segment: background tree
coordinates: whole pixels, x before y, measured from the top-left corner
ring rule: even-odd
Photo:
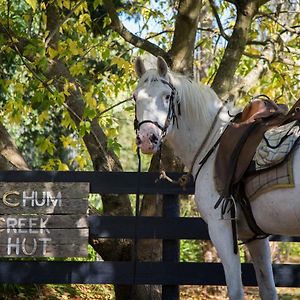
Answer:
[[[133,119],[133,103],[128,101],[136,79],[133,75],[133,62],[137,55],[147,53],[164,57],[174,71],[179,72],[211,85],[223,101],[232,100],[241,104],[255,94],[263,93],[281,102],[294,103],[299,97],[299,50],[300,10],[298,1],[253,0],[207,1],[182,0],[174,1],[133,0],[129,1],[87,0],[76,1],[68,0],[26,0],[20,1],[0,0],[0,119],[4,140],[10,141],[7,131],[12,136],[21,152],[14,151],[14,158],[19,161],[14,166],[21,169],[29,167],[39,169],[117,171],[135,167],[127,164],[129,154],[124,150],[133,148],[134,140],[133,135],[127,144],[119,136]],[[105,260],[130,260],[131,241],[109,240],[100,240],[90,236],[90,243]],[[112,215],[133,215],[129,197],[114,195],[101,196],[102,209],[100,213]],[[137,298],[142,299],[159,296],[159,290],[139,287],[133,291],[130,287],[119,286],[115,288],[117,299]],[[140,259],[158,258],[160,253],[151,241],[142,241],[139,246]],[[163,165],[170,170],[183,170],[181,164],[166,147],[163,152]],[[142,208],[143,215],[156,215],[161,212],[156,202],[145,198]],[[0,165],[3,170],[11,166],[12,159],[1,152],[5,163]],[[156,156],[151,160],[150,170],[158,170],[158,160]],[[137,29],[132,33],[124,24],[136,25]],[[9,149],[5,141],[2,149]]]

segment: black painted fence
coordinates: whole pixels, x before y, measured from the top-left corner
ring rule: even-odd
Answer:
[[[163,217],[125,217],[89,216],[89,222],[90,232],[99,237],[106,238],[130,238],[163,239],[163,262],[84,262],[50,261],[0,261],[0,283],[14,283],[19,284],[46,283],[69,284],[73,283],[96,284],[163,284],[163,299],[179,299],[179,285],[189,284],[194,285],[226,285],[222,265],[218,263],[187,263],[179,262],[179,239],[198,239],[205,240],[209,239],[206,224],[199,218],[179,218],[178,194],[191,194],[195,191],[192,185],[183,190],[178,186],[162,181],[155,183],[157,173],[125,173],[77,172],[11,171],[2,171],[0,175],[0,181],[7,182],[90,182],[90,193],[113,194],[134,194],[138,192],[142,194],[162,194],[164,200]],[[276,285],[280,287],[300,287],[300,265],[279,265],[273,265]],[[257,285],[252,264],[242,264],[242,272],[244,285],[251,286]],[[299,241],[298,237],[289,237],[273,236],[271,240],[282,241]],[[178,173],[171,173],[170,176],[175,179],[179,177]]]

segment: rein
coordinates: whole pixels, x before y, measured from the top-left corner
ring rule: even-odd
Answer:
[[[191,166],[188,172],[180,177],[178,180],[174,180],[167,176],[165,171],[163,169],[161,172],[159,179],[165,179],[174,184],[179,184],[182,188],[183,186],[184,189],[191,179],[195,182],[196,182],[198,176],[202,168],[208,159],[212,154],[217,147],[220,141],[221,135],[216,142],[210,149],[199,163],[199,167],[194,178],[193,177],[192,172],[197,159],[203,149],[206,145],[210,136],[213,131],[218,120],[218,118],[221,112],[223,107],[220,107],[204,139],[198,149],[192,161]]]
[[[218,118],[220,114],[223,107],[220,107],[220,108],[217,113],[210,128],[203,141],[199,147],[194,157],[189,171],[188,174],[191,175],[196,161],[201,152],[206,145],[211,134],[218,120]],[[202,167],[210,156],[214,151],[219,143],[220,139],[219,137],[217,141],[213,146],[207,153],[204,158],[200,161],[199,166],[200,166],[196,174],[194,181],[196,181]]]

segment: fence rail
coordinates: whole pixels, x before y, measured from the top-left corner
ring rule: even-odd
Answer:
[[[163,262],[90,262],[46,261],[0,261],[0,283],[16,283],[20,284],[33,283],[84,283],[95,284],[99,283],[120,284],[162,284],[165,289],[163,293],[165,299],[178,299],[178,285],[187,284],[212,285],[225,285],[223,269],[220,263],[188,263],[178,262],[179,254],[178,239],[194,239],[209,240],[206,224],[201,218],[183,218],[178,216],[179,206],[177,199],[179,194],[191,194],[195,191],[192,184],[184,190],[177,186],[166,182],[155,183],[158,173],[112,173],[90,172],[54,172],[32,171],[1,171],[0,176],[0,182],[90,182],[90,193],[111,194],[133,194],[138,191],[142,194],[164,194],[164,217],[139,217],[117,216],[113,217],[107,216],[88,216],[89,232],[95,237],[108,238],[126,238],[163,239]],[[276,286],[296,287],[300,286],[300,265],[277,265],[273,265]],[[256,281],[252,264],[242,264],[243,278],[244,285],[255,286]],[[279,241],[300,241],[300,237],[292,237],[272,236],[270,240]],[[182,175],[177,173],[171,173],[170,176],[175,179]]]

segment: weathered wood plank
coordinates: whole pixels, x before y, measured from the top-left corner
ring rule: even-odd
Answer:
[[[77,229],[50,229],[46,228],[36,229],[8,229],[0,232],[0,256],[7,257],[28,257],[55,256],[59,254],[59,257],[71,257],[75,254],[75,256],[87,256],[88,238],[89,228]],[[78,253],[74,251],[73,246],[78,248],[79,245],[81,249],[86,249]]]
[[[0,182],[0,197],[2,198],[5,193],[12,191],[16,191],[20,193],[21,198],[24,191],[27,197],[31,197],[32,192],[36,192],[41,200],[43,192],[49,192],[52,197],[56,197],[58,193],[61,193],[61,198],[66,199],[78,199],[87,198],[89,194],[89,182]]]
[[[48,182],[8,183],[0,182],[0,210],[1,214],[22,213],[52,213],[63,214],[86,213],[88,204],[87,201],[89,193],[89,183],[81,183],[83,182],[75,183],[58,183]]]
[[[43,228],[45,225],[47,229],[51,229],[84,228],[88,228],[88,224],[86,215],[48,215],[40,214],[42,215],[32,214],[26,215],[6,215],[0,216],[0,230],[9,228],[13,231],[13,228],[20,229],[32,229]]]
[[[9,249],[4,245],[0,245],[0,256],[8,258],[21,258],[30,257],[34,258],[51,257],[57,258],[78,257],[88,257],[88,243],[84,242],[80,243],[79,241],[76,243],[69,243],[68,245],[52,244],[51,243],[47,244],[45,249],[42,244],[38,245],[35,250],[31,247],[26,245],[26,247],[22,249],[22,244],[18,250],[14,249],[10,249],[12,253],[8,254]],[[18,251],[18,253],[15,252]]]
[[[88,199],[62,199],[61,204],[57,203],[56,205],[44,206],[27,206],[9,207],[3,204],[0,197],[0,215],[11,214],[56,214],[60,215],[73,214],[86,214],[88,209]]]
[[[31,229],[35,230],[30,233],[30,229],[17,229],[15,230],[11,229],[8,231],[4,230],[0,232],[0,244],[5,244],[8,238],[14,239],[18,237],[20,240],[26,238],[28,239],[28,243],[29,245],[32,238],[50,238],[59,244],[66,244],[74,242],[76,238],[81,241],[81,242],[88,237],[89,230],[88,228],[72,229],[54,229],[42,228],[40,229]]]

